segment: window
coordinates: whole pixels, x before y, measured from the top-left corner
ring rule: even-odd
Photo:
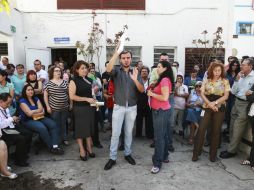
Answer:
[[[154,47],[154,64],[158,64],[160,55],[162,53],[166,53],[170,56],[169,57],[170,62],[171,62],[175,61],[176,55],[175,57],[176,48],[172,47]]]
[[[6,43],[0,43],[0,56],[3,55],[8,55],[8,44]]]
[[[237,34],[240,35],[254,35],[254,22],[237,22]]]
[[[133,64],[140,60],[141,60],[141,48],[143,47],[139,46],[125,46],[125,48],[124,49],[132,52],[132,62]],[[109,46],[107,46],[106,52],[107,56],[106,54],[107,61],[109,61],[111,57],[112,57],[115,50],[115,47]],[[120,62],[118,61],[117,61],[118,63]]]
[[[145,10],[145,0],[100,0],[57,0],[57,8],[60,9],[107,9],[126,10]]]

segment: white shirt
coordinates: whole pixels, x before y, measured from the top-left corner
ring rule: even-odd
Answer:
[[[174,99],[175,103],[174,108],[177,109],[184,110],[185,108],[186,98],[177,96],[174,96]],[[187,93],[188,93],[188,87],[186,85],[182,84],[180,87],[176,88],[177,92],[179,95],[183,95]]]
[[[241,99],[246,100],[246,94],[245,96],[246,91],[247,91],[251,88],[254,83],[254,71],[252,70],[248,75],[239,79],[239,81],[235,81],[232,87],[232,91],[231,89],[232,94],[233,94],[237,97]]]
[[[0,64],[0,70],[6,70],[8,68],[4,65],[3,65],[2,61]]]
[[[8,107],[5,111],[1,106],[0,109],[0,138],[2,135],[1,129],[9,127],[11,128],[15,128],[14,124],[13,123],[14,120],[13,119],[10,115],[10,113]],[[6,110],[6,114],[5,112]]]
[[[48,78],[48,74],[45,70],[41,69],[41,70],[36,72],[37,76],[37,80],[44,79],[45,79],[43,83],[43,85],[44,87],[46,83],[47,84],[49,80]]]

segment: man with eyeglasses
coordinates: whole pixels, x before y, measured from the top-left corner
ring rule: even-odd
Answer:
[[[172,67],[175,67],[177,72],[177,76],[178,75],[184,76],[182,72],[180,71],[179,70],[179,62],[175,61],[172,63]]]
[[[48,73],[44,70],[42,69],[42,65],[40,59],[39,61],[38,59],[34,61],[34,66],[37,76],[37,80],[40,80],[42,83],[44,87],[46,83],[47,84],[49,79],[48,78]]]

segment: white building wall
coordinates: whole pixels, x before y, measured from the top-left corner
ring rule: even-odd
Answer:
[[[153,66],[153,50],[154,46],[169,46],[177,48],[176,55],[176,60],[180,62],[180,70],[184,72],[185,50],[186,47],[193,47],[192,40],[201,37],[201,32],[206,29],[209,33],[210,37],[219,25],[224,28],[223,38],[225,42],[226,53],[230,49],[229,40],[232,36],[231,30],[228,30],[228,23],[232,18],[231,12],[233,5],[232,0],[195,0],[191,1],[187,0],[180,0],[176,1],[170,0],[146,0],[146,11],[98,10],[96,10],[97,15],[96,20],[100,25],[105,33],[102,43],[104,47],[102,52],[101,59],[102,67],[106,59],[105,41],[106,37],[111,37],[123,27],[126,23],[129,27],[127,34],[131,40],[125,44],[131,46],[142,46],[142,59],[145,64],[149,66]],[[26,0],[19,0],[17,3],[17,8],[23,11],[24,25],[24,36],[28,36],[25,42],[25,47],[36,47],[40,48],[64,46],[75,46],[75,42],[79,40],[83,42],[87,41],[87,35],[91,26],[91,10],[57,10],[56,0],[46,0],[42,1]],[[54,37],[70,37],[70,43],[63,45],[57,45],[53,42]]]
[[[15,1],[14,1],[10,3],[11,8],[11,12],[9,17],[5,12],[1,12],[0,15],[0,31],[1,35],[0,40],[2,42],[7,42],[8,44],[8,52],[9,60],[11,63],[18,64],[25,64],[25,58],[24,45],[23,40],[24,42],[23,29],[23,24],[22,13],[14,9],[15,5]],[[11,26],[17,27],[16,28],[16,33],[11,32]]]
[[[234,9],[234,19],[232,27],[232,30],[234,34],[237,34],[237,22],[254,22],[254,11],[252,8],[252,0],[235,0]],[[238,49],[237,50],[237,57],[241,58],[241,57],[245,55],[254,56],[254,35],[252,36],[237,35],[239,37],[232,40],[232,48]]]

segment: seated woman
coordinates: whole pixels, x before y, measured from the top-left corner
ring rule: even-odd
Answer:
[[[49,118],[44,116],[44,110],[40,101],[39,98],[34,95],[34,91],[33,87],[29,84],[26,84],[23,89],[22,92],[22,97],[20,100],[20,108],[21,120],[25,127],[29,129],[38,133],[43,141],[45,142],[51,153],[59,155],[61,155],[64,153],[62,149],[58,146],[59,140],[59,131],[55,121]]]
[[[8,153],[6,145],[4,141],[0,139],[0,172],[1,177],[6,177],[10,179],[14,179],[17,178],[17,174],[13,173],[11,173],[11,169],[8,165],[7,167],[8,155]],[[0,130],[0,137],[1,135],[1,128]]]
[[[191,92],[186,104],[187,110],[187,112],[186,121],[190,122],[190,133],[188,143],[192,145],[193,144],[193,140],[196,129],[199,127],[199,123],[201,111],[201,106],[202,108],[203,101],[201,97],[201,87],[202,83],[203,82],[199,81],[195,84],[195,89],[191,91]]]

